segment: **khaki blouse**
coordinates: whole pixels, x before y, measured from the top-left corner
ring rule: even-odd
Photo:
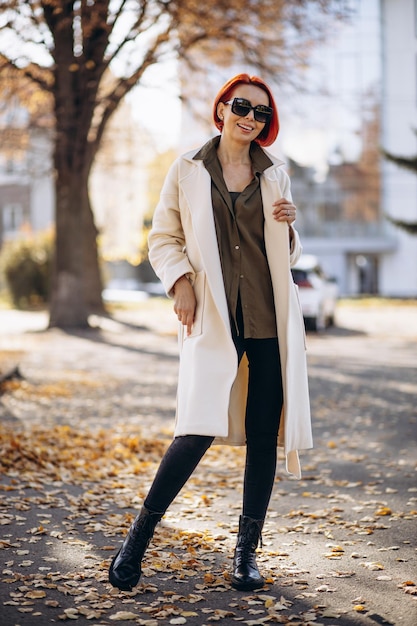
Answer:
[[[272,284],[266,255],[264,237],[264,218],[260,185],[260,177],[265,169],[273,164],[259,145],[253,142],[250,148],[250,155],[253,166],[254,178],[240,194],[227,189],[217,154],[217,147],[221,137],[215,137],[205,144],[193,158],[202,160],[212,179],[212,203],[226,296],[232,325],[238,333],[237,316],[238,306],[241,306],[243,321],[244,337],[256,339],[277,337],[276,320]]]

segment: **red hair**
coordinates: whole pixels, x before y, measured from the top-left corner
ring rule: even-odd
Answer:
[[[245,73],[237,75],[228,81],[219,91],[215,99],[213,107],[213,120],[217,129],[221,132],[223,128],[223,122],[218,116],[217,109],[219,102],[226,102],[230,100],[236,87],[243,84],[253,85],[261,89],[268,95],[269,101],[269,106],[273,107],[273,112],[271,120],[266,124],[262,131],[255,140],[259,145],[264,147],[269,146],[274,142],[277,137],[279,130],[279,122],[277,106],[271,91],[267,84],[261,78],[254,76],[250,76]]]

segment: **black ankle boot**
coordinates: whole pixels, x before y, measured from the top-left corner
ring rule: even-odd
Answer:
[[[252,519],[246,516],[240,516],[239,523],[239,532],[233,560],[233,565],[232,586],[236,589],[246,591],[252,590],[260,588],[264,585],[264,580],[257,568],[255,552],[259,541],[264,521]]]
[[[144,554],[153,535],[156,525],[161,519],[163,514],[152,512],[143,507],[141,511],[132,524],[126,537],[120,549],[112,561],[109,570],[109,580],[112,585],[124,591],[131,591],[134,586],[138,584],[141,574],[141,564]]]

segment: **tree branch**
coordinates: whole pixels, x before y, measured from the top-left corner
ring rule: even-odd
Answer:
[[[18,66],[14,61],[1,55],[0,58],[0,72],[6,68],[9,68],[24,76],[41,87],[42,90],[52,93],[53,91],[53,75],[52,70],[40,66],[33,62],[26,66],[22,67]]]
[[[400,167],[407,169],[417,174],[417,156],[411,157],[397,156],[389,152],[382,150],[381,152],[386,159],[396,164]]]
[[[149,67],[157,62],[157,52],[163,44],[169,40],[170,26],[164,33],[160,33],[156,38],[151,48],[147,52],[139,67],[127,78],[122,78],[118,79],[111,92],[105,95],[97,105],[96,109],[100,110],[100,117],[89,140],[88,151],[88,159],[92,162],[100,144],[107,124],[120,102],[140,80],[145,72]]]
[[[406,232],[407,232],[412,235],[417,235],[417,222],[410,222],[402,220],[396,219],[387,214],[385,214],[386,219],[395,226]]]
[[[107,20],[109,9],[109,0],[103,0],[97,4],[96,12],[92,12],[87,0],[82,0],[80,13],[82,34],[82,54],[87,62],[92,61],[96,67],[101,64],[104,54],[109,42],[109,36],[112,28],[107,24]]]
[[[158,24],[161,18],[163,12],[157,13],[152,17],[146,13],[149,5],[148,1],[144,0],[137,18],[134,23],[130,28],[128,33],[124,37],[105,59],[106,67],[108,67],[114,59],[120,55],[121,51],[125,48],[127,44],[132,43],[142,34]]]

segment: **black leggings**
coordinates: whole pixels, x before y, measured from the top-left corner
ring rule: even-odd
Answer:
[[[245,424],[247,449],[244,479],[243,514],[257,520],[264,520],[271,495],[275,476],[277,457],[277,440],[280,417],[283,401],[281,369],[277,338],[259,339],[244,339],[240,336],[233,335],[239,361],[245,352],[249,363],[249,381]],[[164,456],[144,504],[149,510],[164,513],[191,475],[215,437],[196,435],[175,437]]]

